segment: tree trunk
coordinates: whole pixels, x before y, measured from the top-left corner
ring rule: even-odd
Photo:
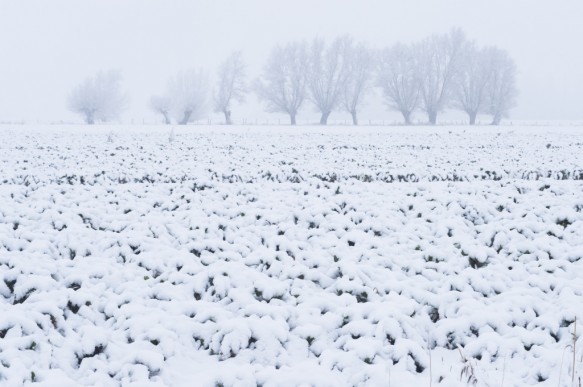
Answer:
[[[223,111],[225,118],[225,124],[228,125],[232,125],[231,115],[231,111],[229,110],[225,110]]]
[[[405,125],[411,125],[411,112],[407,111],[403,111],[401,112],[403,116],[405,121]]]
[[[164,120],[164,124],[169,125],[171,123],[169,115],[167,111],[163,111],[160,113],[162,113]]]
[[[330,112],[322,112],[321,118],[320,121],[320,125],[327,125],[328,118],[330,114]]]
[[[492,125],[496,126],[500,124],[501,120],[501,115],[497,114],[496,113],[493,117],[493,120],[491,125]]]
[[[290,124],[294,126],[296,125],[296,117],[295,113],[290,113]]]
[[[182,120],[179,123],[179,125],[186,125],[189,121],[192,114],[192,111],[190,110],[186,110],[184,113]]]
[[[437,111],[434,111],[430,110],[426,113],[428,113],[429,122],[431,125],[435,125],[437,122]]]
[[[353,125],[357,126],[358,124],[358,119],[356,110],[353,110],[351,113]]]
[[[469,118],[469,124],[471,125],[475,125],[476,121],[477,113],[475,112],[468,112]]]
[[[94,123],[94,114],[91,110],[91,112],[86,112],[85,117],[86,124],[91,125],[95,124]]]

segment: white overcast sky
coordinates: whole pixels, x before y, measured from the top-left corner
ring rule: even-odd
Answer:
[[[484,45],[496,45],[509,51],[518,64],[519,106],[511,113],[514,119],[549,120],[583,120],[583,0],[237,0],[0,0],[0,121],[17,120],[39,121],[80,120],[67,111],[66,96],[75,85],[98,70],[113,68],[121,70],[130,98],[130,107],[123,117],[125,121],[157,118],[148,110],[147,103],[151,95],[163,92],[168,76],[182,69],[203,66],[213,73],[218,63],[233,50],[242,50],[249,67],[249,76],[256,77],[273,44],[295,39],[330,38],[347,33],[377,49],[398,42],[412,42],[433,33],[443,33],[454,27],[462,27],[469,37]],[[251,97],[249,104],[234,112],[234,116],[252,118],[264,114]],[[365,114],[377,120],[386,114],[381,106],[370,106]]]

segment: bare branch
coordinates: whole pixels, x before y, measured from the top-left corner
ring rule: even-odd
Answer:
[[[487,112],[493,116],[492,125],[498,125],[503,117],[507,117],[509,112],[516,104],[517,91],[516,86],[516,66],[513,60],[505,50],[494,48],[487,48],[487,55],[489,59],[491,72],[489,81],[487,87]]]
[[[315,39],[312,44],[310,50],[310,63],[309,70],[307,74],[308,85],[310,92],[309,98],[320,112],[321,116],[320,124],[325,125],[331,112],[336,109],[338,105],[348,79],[349,71],[347,57],[348,47],[352,44],[350,37],[346,36],[335,39],[329,47],[320,39]]]
[[[459,29],[454,29],[449,34],[441,35],[434,35],[426,39],[416,46],[416,52],[420,84],[422,109],[427,113],[431,125],[437,123],[437,115],[446,107],[452,96],[452,85],[455,74],[459,67],[462,53],[466,41],[465,34]]]
[[[398,111],[402,114],[407,125],[411,124],[411,117],[413,112],[419,107],[420,101],[420,80],[418,76],[416,57],[412,47],[401,44],[396,44],[390,48],[383,50],[380,55],[377,77],[377,84],[382,90],[385,102],[390,109]]]
[[[352,117],[354,125],[358,125],[358,110],[363,105],[365,97],[371,90],[371,81],[374,64],[374,54],[362,42],[356,45],[351,44],[346,48],[347,78],[344,88],[342,98],[342,105],[346,111],[350,113]]]
[[[246,72],[246,67],[243,61],[241,52],[237,51],[230,55],[220,66],[218,70],[218,79],[217,90],[214,99],[214,103],[215,111],[223,113],[225,117],[226,124],[231,124],[231,109],[232,101],[242,102],[245,100],[245,96],[247,89],[245,82]]]
[[[255,88],[260,99],[266,102],[267,108],[270,112],[278,112],[287,113],[290,117],[290,121],[292,125],[296,125],[296,116],[306,97],[306,74],[308,67],[308,63],[307,46],[305,42],[299,43],[295,42],[282,46],[276,46],[272,51],[268,62],[264,69],[261,77],[256,81]]]

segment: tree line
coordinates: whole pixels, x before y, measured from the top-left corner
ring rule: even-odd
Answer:
[[[495,47],[481,47],[474,41],[468,39],[461,29],[453,29],[449,33],[432,35],[418,42],[407,44],[398,43],[380,50],[370,49],[365,42],[357,42],[350,36],[339,37],[330,42],[317,38],[310,42],[296,41],[273,47],[260,75],[252,81],[248,79],[246,66],[241,51],[234,52],[219,65],[212,94],[208,75],[202,68],[183,71],[168,79],[166,90],[150,99],[150,108],[161,116],[166,125],[175,122],[183,125],[202,117],[211,101],[215,112],[222,113],[226,124],[232,124],[232,110],[235,103],[242,104],[249,93],[255,92],[268,112],[288,114],[291,125],[295,125],[299,111],[309,103],[320,113],[320,124],[325,125],[333,112],[342,110],[350,114],[354,125],[358,125],[358,114],[373,89],[378,88],[388,109],[402,113],[404,124],[411,125],[413,113],[421,112],[426,115],[428,124],[436,124],[439,113],[452,108],[465,112],[471,125],[475,125],[477,114],[489,114],[493,124],[497,126],[516,104],[516,64],[505,50]],[[114,71],[96,73],[77,86],[69,96],[69,110],[82,115],[87,124],[115,119],[127,106],[127,95],[121,89],[121,75]]]

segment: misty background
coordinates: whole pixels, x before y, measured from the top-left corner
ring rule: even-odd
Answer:
[[[397,42],[410,43],[435,33],[444,33],[455,27],[463,28],[469,38],[481,45],[495,45],[508,51],[517,64],[518,105],[511,113],[511,120],[583,120],[583,2],[579,0],[564,0],[553,2],[526,0],[439,0],[382,1],[312,0],[279,1],[257,0],[234,1],[160,0],[0,0],[0,121],[55,122],[82,122],[81,118],[67,109],[67,98],[74,87],[99,70],[118,69],[123,75],[123,86],[130,98],[129,108],[122,116],[122,122],[147,123],[160,122],[160,117],[149,108],[150,97],[164,92],[168,78],[180,70],[202,67],[213,77],[221,62],[234,50],[243,50],[249,83],[258,76],[274,45],[292,40],[310,40],[317,36],[329,41],[340,35],[350,34],[358,41],[366,41],[371,48],[384,48]],[[286,121],[285,115],[267,113],[251,92],[245,105],[234,105],[233,119]],[[379,97],[370,97],[361,115],[362,120],[400,119],[398,113],[388,111]],[[299,122],[317,121],[319,114],[307,102],[299,114]],[[331,121],[348,119],[348,114],[334,112]],[[222,122],[210,105],[208,116],[215,122]],[[465,119],[462,113],[445,114],[444,118]]]

